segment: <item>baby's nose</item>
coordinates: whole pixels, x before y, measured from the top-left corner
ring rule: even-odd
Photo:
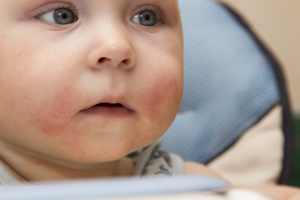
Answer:
[[[112,34],[110,33],[106,33],[106,37],[99,42],[91,53],[89,60],[90,66],[94,68],[99,69],[106,66],[116,68],[118,67],[123,69],[128,70],[132,69],[136,64],[136,56],[131,44],[129,38],[126,34],[124,35],[117,33]]]

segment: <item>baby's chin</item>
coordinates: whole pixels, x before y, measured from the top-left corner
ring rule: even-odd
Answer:
[[[66,146],[58,150],[50,151],[49,154],[53,159],[51,162],[56,162],[56,164],[60,164],[65,165],[70,163],[70,166],[92,165],[117,161],[125,157],[129,154],[146,146],[153,141],[143,141],[136,144],[133,138],[132,141],[128,140],[124,141],[118,140],[120,141],[110,142],[109,141],[103,142],[97,142],[97,141],[82,143],[77,143],[76,146]],[[156,138],[152,140],[156,141]]]
[[[119,161],[130,153],[125,153],[125,151],[120,150],[116,151],[112,151],[108,154],[105,155],[100,153],[90,153],[87,151],[84,156],[79,156],[76,152],[70,153],[71,152],[66,152],[62,155],[51,154],[51,153],[47,155],[45,154],[41,154],[41,152],[31,152],[26,155],[29,155],[31,161],[39,163],[39,165],[44,166],[54,166],[57,168],[63,168],[71,170],[78,170],[83,171],[96,169],[104,165],[104,164],[108,164],[109,165]]]

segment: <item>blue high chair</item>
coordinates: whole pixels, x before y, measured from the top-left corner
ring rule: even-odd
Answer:
[[[227,6],[215,1],[207,0],[179,0],[181,11],[184,35],[185,80],[183,100],[178,114],[173,124],[163,137],[163,149],[179,154],[186,160],[204,163],[234,184],[272,184],[277,183],[284,184],[288,183],[291,167],[293,142],[292,121],[283,75],[278,63],[272,54],[255,35],[241,17]]]

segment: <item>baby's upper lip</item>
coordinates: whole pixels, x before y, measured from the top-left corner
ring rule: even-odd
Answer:
[[[103,98],[99,98],[101,99],[97,101],[94,101],[94,103],[90,103],[87,107],[85,107],[82,111],[89,109],[96,106],[103,106],[118,107],[122,107],[131,111],[133,111],[131,107],[127,104],[127,102],[124,97],[123,95],[117,95],[113,96],[107,96]]]

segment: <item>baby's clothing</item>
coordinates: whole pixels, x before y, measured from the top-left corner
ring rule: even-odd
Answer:
[[[135,170],[134,175],[140,176],[157,175],[165,175],[169,176],[174,175],[179,175],[184,174],[184,162],[182,158],[178,155],[170,152],[164,151],[159,149],[162,143],[161,139],[156,141],[149,146],[143,149],[141,153],[137,155],[136,169]]]
[[[0,186],[6,186],[17,185],[22,184],[19,180],[12,175],[0,162]]]
[[[184,162],[182,158],[176,154],[170,153],[172,152],[163,151],[159,149],[162,143],[162,140],[158,140],[145,148],[139,153],[136,154],[133,158],[136,162],[136,166],[133,176],[166,176],[179,175],[184,174]],[[16,185],[23,184],[19,180],[14,177],[0,162],[0,186],[5,186]]]

